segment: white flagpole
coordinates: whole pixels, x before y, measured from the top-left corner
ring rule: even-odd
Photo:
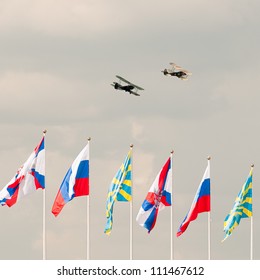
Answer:
[[[89,195],[87,195],[86,200],[87,207],[86,220],[86,236],[87,252],[87,260],[91,259],[90,258],[90,231],[89,227],[90,223],[90,212],[89,214],[90,210],[89,199]],[[89,136],[88,141],[88,146],[89,144],[91,139]],[[88,148],[89,150],[89,147]]]
[[[208,260],[212,259],[211,258],[211,217],[210,212],[211,214],[211,208],[210,211],[208,213]],[[207,158],[208,160],[209,174],[210,172],[210,162],[211,158],[210,156]],[[211,181],[211,176],[210,179]]]
[[[172,181],[173,182],[172,178],[171,179],[171,205],[172,203],[171,207],[171,211],[170,220],[171,218],[170,227],[170,241],[171,253],[170,251],[171,260],[173,260],[173,185]],[[172,159],[174,151],[171,151],[170,159],[171,169],[171,173],[172,171],[171,177],[172,177],[173,177],[173,174],[172,169],[173,171],[172,164]]]
[[[43,191],[43,224],[42,229],[43,231],[42,235],[43,233],[43,242],[42,246],[43,244],[42,256],[43,260],[46,260],[46,185],[45,188]],[[44,130],[43,133],[43,137],[45,137],[47,130]],[[46,174],[46,169],[45,171],[45,176]]]
[[[46,233],[45,235],[46,229],[46,216],[45,211],[46,213],[45,205],[46,201],[46,197],[45,188],[43,191],[43,260],[46,260]]]
[[[211,258],[211,241],[210,236],[211,238],[210,233],[211,223],[210,210],[208,213],[208,260],[212,259]]]
[[[251,217],[251,227],[250,242],[250,260],[253,260],[253,214]],[[254,168],[254,164],[252,164],[251,166],[252,170]]]
[[[253,216],[251,216],[251,232],[250,247],[250,260],[253,260]]]
[[[129,216],[130,221],[129,230],[130,228],[129,237],[129,247],[130,245],[129,252],[129,259],[132,260],[133,258],[133,144],[130,145],[131,152],[132,150],[131,157],[132,157],[131,162],[131,198],[129,206],[130,208],[130,218]]]

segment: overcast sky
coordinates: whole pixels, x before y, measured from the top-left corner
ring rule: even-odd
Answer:
[[[223,243],[223,223],[249,173],[251,163],[255,164],[253,180],[254,242],[254,259],[260,259],[260,199],[259,108],[260,100],[259,93],[260,67],[259,50],[260,2],[256,0],[183,1],[167,0],[160,1],[80,0],[0,0],[0,127],[1,131],[0,150],[0,190],[6,185],[29,156],[42,137],[42,131],[47,128],[46,141],[46,228],[47,259],[86,259],[86,197],[76,198],[66,205],[57,219],[51,213],[51,207],[62,180],[71,164],[90,138],[90,259],[129,259],[129,204],[116,202],[114,209],[114,225],[110,237],[104,235],[106,198],[109,185],[129,150],[129,145],[133,144],[134,225],[133,232],[133,259],[170,259],[170,209],[166,208],[159,214],[156,226],[150,234],[135,222],[136,215],[153,181],[173,149],[173,198],[174,258],[182,260],[191,259],[207,259],[207,214],[203,213],[191,224],[183,235],[176,238],[178,228],[189,209],[206,167],[208,155],[212,156],[211,165],[211,258],[223,260],[232,259],[249,259],[250,231],[250,219],[244,219],[229,238]],[[0,208],[1,232],[0,259],[42,259],[42,191],[37,191],[10,208],[5,206]],[[145,89],[139,98],[113,89],[110,84],[116,80],[115,75],[120,75]],[[165,76],[160,72],[173,61],[194,73],[188,81]]]

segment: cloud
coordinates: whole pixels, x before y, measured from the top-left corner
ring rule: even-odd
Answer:
[[[77,0],[73,1],[67,0],[50,1],[52,0],[40,1],[26,0],[22,2],[18,0],[14,0],[12,1],[2,1],[0,6],[1,12],[1,19],[0,21],[2,28],[17,29],[23,28],[33,30],[54,36],[68,36],[77,37],[77,35],[99,33],[109,30],[115,32],[124,26],[126,21],[130,22],[130,17],[125,17],[125,13],[129,13],[121,2],[113,3],[105,1],[91,1]],[[132,15],[136,18],[136,13]]]
[[[29,73],[23,72],[8,72],[0,77],[1,107],[1,122],[4,123],[20,122],[27,123],[34,123],[37,118],[38,122],[51,123],[64,122],[67,120],[78,120],[84,118],[91,118],[99,114],[99,110],[93,102],[86,104],[83,103],[87,94],[87,91],[85,87],[80,81],[70,80],[45,73],[41,73],[33,72]],[[89,95],[89,101],[92,99]]]
[[[0,5],[0,23],[1,29],[21,29],[21,28],[33,30],[54,36],[68,36],[77,37],[84,34],[87,36],[100,34],[109,32],[114,34],[121,30],[128,32],[143,24],[147,26],[156,21],[160,27],[160,22],[164,21],[172,28],[184,30],[191,27],[190,22],[194,23],[192,28],[198,28],[205,29],[212,28],[214,29],[224,25],[233,25],[240,24],[245,20],[256,20],[256,17],[248,16],[246,11],[251,11],[253,5],[256,9],[258,4],[255,2],[249,4],[242,1],[219,1],[208,6],[206,0],[202,0],[188,3],[188,10],[186,2],[175,2],[168,0],[163,3],[150,3],[137,1],[137,0],[127,3],[120,1],[111,1],[73,0],[75,1],[66,0],[50,1],[52,0],[39,1],[27,0],[23,1],[15,0],[3,0]]]
[[[139,123],[141,122],[134,121],[133,120],[131,124],[132,128],[132,135],[133,139],[139,142],[143,140],[141,139],[145,136],[143,135],[144,133],[144,127]]]
[[[251,160],[257,165],[257,151],[259,135],[256,125],[258,118],[258,86],[259,74],[258,51],[259,1],[223,0],[210,3],[206,0],[190,1],[141,1],[41,0],[2,0],[0,4],[1,58],[0,75],[0,127],[3,135],[0,142],[1,155],[2,185],[6,184],[20,165],[25,161],[41,137],[42,130],[47,128],[46,143],[47,245],[50,258],[85,258],[85,250],[82,245],[85,237],[85,198],[74,200],[67,205],[58,221],[51,216],[50,209],[63,177],[74,159],[86,142],[88,136],[92,137],[90,150],[91,164],[91,235],[93,258],[128,258],[128,243],[118,248],[118,240],[127,233],[128,204],[115,203],[115,229],[109,241],[103,232],[107,190],[112,179],[127,154],[130,144],[134,144],[133,180],[134,188],[134,210],[136,214],[158,172],[174,148],[173,179],[175,227],[179,225],[189,207],[205,167],[207,155],[212,155],[213,208],[214,212],[213,227],[222,234],[222,220],[234,200]],[[24,251],[32,258],[41,258],[41,218],[33,227],[24,225],[31,213],[36,217],[41,217],[41,191],[12,209],[1,208],[1,218],[10,230],[3,238],[13,241],[16,231],[28,236],[25,243],[12,246],[1,251],[1,258],[25,258]],[[155,231],[147,237],[146,231],[134,222],[136,252],[135,257],[146,258],[168,258],[168,248],[161,247],[155,253],[154,246],[169,233],[168,218],[170,211],[161,212]],[[197,247],[205,246],[204,235],[199,235],[201,222],[205,223],[204,214],[181,239],[176,240],[175,250],[177,258],[203,258],[206,250]],[[145,88],[140,97],[135,97],[113,89],[110,85],[114,81],[116,73]],[[171,61],[176,62],[193,73],[189,81],[185,82],[169,77],[164,77],[160,71]],[[230,258],[229,251],[216,247],[221,238],[212,238],[219,258]],[[187,251],[197,239],[195,250]],[[33,229],[38,232],[32,234],[26,229]],[[27,244],[34,245],[32,253]],[[17,218],[21,226],[16,228]],[[255,180],[257,185],[258,178],[256,173]],[[223,193],[226,199],[223,203]]]

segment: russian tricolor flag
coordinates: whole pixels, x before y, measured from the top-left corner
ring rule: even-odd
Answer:
[[[201,182],[195,196],[190,209],[179,228],[177,233],[177,237],[184,233],[188,226],[190,222],[196,219],[199,213],[205,212],[209,212],[210,210],[210,168],[209,159],[208,161],[208,165],[206,169]]]
[[[172,181],[171,158],[169,158],[163,167],[158,174],[149,191],[141,207],[137,216],[136,221],[142,226],[148,230],[148,234],[154,228],[157,218],[158,214],[160,210],[164,209],[165,206],[171,206],[171,197]]]
[[[52,213],[56,216],[60,213],[66,203],[73,199],[74,197],[85,196],[89,196],[89,144],[87,144],[74,161],[64,178],[57,195],[54,202],[52,209]]]
[[[44,140],[45,132],[42,139],[25,163],[19,168],[15,176],[11,180],[0,192],[0,204],[4,206],[5,204],[9,207],[13,206],[17,202],[23,197],[34,191],[38,189],[45,189],[45,153]]]

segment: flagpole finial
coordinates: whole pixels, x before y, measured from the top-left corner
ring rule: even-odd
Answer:
[[[172,150],[171,153],[172,155],[174,152],[174,150]]]
[[[207,160],[211,160],[211,157],[209,156],[208,155]]]
[[[254,164],[251,164],[252,169],[254,166]]]
[[[87,137],[89,138],[86,140],[90,141],[91,139],[91,137]]]
[[[130,148],[133,148],[134,145],[132,144],[131,143]]]
[[[43,134],[44,136],[47,132],[46,128],[44,131],[43,129]]]

